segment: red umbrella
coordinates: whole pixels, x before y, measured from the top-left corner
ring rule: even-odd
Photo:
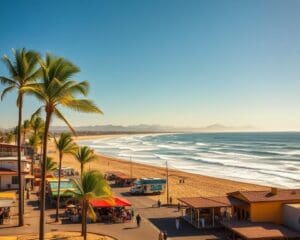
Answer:
[[[131,206],[131,205],[126,199],[119,197],[114,197],[111,199],[94,199],[89,201],[92,207],[95,208],[115,207],[122,207]]]

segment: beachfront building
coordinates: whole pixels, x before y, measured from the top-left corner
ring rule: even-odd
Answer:
[[[17,148],[17,146],[15,145],[4,144],[0,144],[0,191],[2,190],[17,189],[18,187],[18,172],[17,174],[18,169]],[[22,149],[21,154],[21,166],[22,180],[25,184],[30,183],[33,178],[31,174],[31,160],[26,158],[25,154],[24,153],[24,148],[20,148]]]
[[[300,233],[295,231],[300,229],[294,223],[300,224],[299,211],[297,215],[294,211],[300,202],[300,189],[284,189],[271,188],[271,190],[261,191],[238,191],[230,193],[223,197],[217,197],[205,198],[201,197],[191,198],[181,198],[178,200],[186,206],[182,210],[183,218],[197,228],[204,228],[225,227],[229,235],[233,239],[239,238],[244,239],[300,239]],[[294,207],[294,210],[289,209],[289,214],[287,206]]]

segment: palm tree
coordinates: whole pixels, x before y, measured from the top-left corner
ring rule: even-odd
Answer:
[[[45,124],[44,120],[40,117],[36,115],[32,115],[31,119],[30,120],[31,129],[33,130],[34,135],[36,135],[43,132],[44,130]]]
[[[22,129],[23,135],[23,144],[27,143],[26,142],[26,135],[31,129],[31,125],[29,120],[25,120],[23,123]]]
[[[32,134],[29,139],[29,145],[30,145],[32,149],[32,153],[31,160],[32,158],[31,167],[31,172],[33,175],[34,164],[34,160],[39,147],[41,144],[41,137],[37,134]]]
[[[5,143],[11,144],[10,143],[14,141],[15,141],[15,136],[13,132],[14,131],[8,131],[10,132],[6,132],[5,135],[4,139]]]
[[[24,205],[23,201],[24,197],[24,184],[21,180],[21,134],[22,120],[23,100],[24,96],[27,92],[25,87],[32,85],[34,81],[38,78],[39,74],[39,70],[36,69],[38,63],[39,55],[37,52],[30,50],[28,51],[24,48],[20,50],[13,50],[14,58],[12,62],[5,54],[3,60],[9,72],[9,77],[0,76],[0,83],[7,86],[1,94],[1,99],[2,101],[6,94],[14,90],[18,91],[17,92],[17,99],[16,103],[18,108],[18,132],[17,136],[18,158],[18,180],[19,200],[18,205],[19,226],[24,226]]]
[[[56,170],[57,168],[57,163],[53,161],[53,158],[51,157],[47,157],[46,160],[46,165],[45,163],[46,170],[46,174],[50,173]]]
[[[79,200],[82,204],[82,236],[84,236],[84,240],[88,239],[87,238],[87,215],[95,221],[96,215],[92,207],[89,202],[91,199],[98,198],[105,198],[112,201],[112,193],[110,188],[107,182],[103,176],[100,172],[95,170],[84,172],[81,176],[80,181],[76,181],[78,188],[78,192],[76,191],[67,190],[67,192],[71,192],[75,199]]]
[[[77,151],[74,154],[75,159],[80,163],[81,176],[83,173],[84,169],[84,165],[96,159],[97,157],[97,155],[93,152],[95,151],[87,146],[82,146],[84,147],[79,147]]]
[[[45,126],[43,140],[43,155],[42,162],[45,163],[47,155],[48,136],[49,128],[53,115],[64,121],[70,129],[74,132],[74,130],[70,124],[58,108],[59,105],[76,111],[90,113],[102,113],[100,109],[91,101],[87,99],[78,99],[76,95],[80,94],[86,96],[88,92],[88,84],[86,81],[77,83],[79,82],[70,79],[74,76],[73,75],[79,72],[79,68],[69,61],[62,58],[55,57],[47,53],[45,61],[40,62],[41,66],[42,76],[41,82],[36,84],[30,88],[32,94],[45,104],[36,111],[38,114],[44,107],[46,115]],[[40,212],[40,227],[39,238],[44,240],[44,230],[45,220],[44,216],[45,208],[45,179],[46,173],[45,164],[42,164],[40,205],[41,203]]]
[[[33,132],[33,136],[34,135],[38,136],[42,141],[45,127],[45,121],[40,117],[36,114],[33,114],[31,117],[30,122],[31,128]],[[41,146],[40,153],[42,153],[42,144],[39,145]]]
[[[62,133],[60,136],[59,140],[58,140],[54,137],[56,148],[58,150],[59,154],[59,158],[58,177],[58,191],[56,207],[56,220],[54,221],[58,222],[59,213],[60,195],[60,191],[61,175],[61,171],[63,156],[64,154],[73,153],[77,148],[77,146],[73,141],[71,134],[67,133]]]

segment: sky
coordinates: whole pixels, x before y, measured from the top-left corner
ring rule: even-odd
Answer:
[[[156,0],[148,1],[132,0],[94,1],[81,0],[23,1],[3,0],[0,4],[0,55],[11,55],[11,48],[24,48],[37,50],[43,55],[47,52],[67,58],[80,67],[81,71],[75,78],[80,81],[89,80],[91,87],[89,98],[93,99],[104,112],[104,116],[75,113],[65,110],[66,116],[74,126],[112,124],[116,125],[153,124],[193,127],[199,127],[217,123],[229,126],[251,126],[260,130],[300,130],[300,1],[282,0],[207,1],[195,0]],[[11,127],[17,124],[17,110],[15,106],[16,94],[11,94],[0,103],[0,127]],[[28,118],[40,104],[35,98],[25,97],[24,117]],[[0,63],[0,75],[8,75],[5,66]],[[60,121],[54,120],[52,125],[62,125]]]

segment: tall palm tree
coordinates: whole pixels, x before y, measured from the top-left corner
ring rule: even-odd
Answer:
[[[44,239],[44,230],[45,220],[44,216],[45,208],[45,179],[46,173],[45,164],[47,155],[48,137],[49,128],[53,115],[64,121],[70,129],[74,132],[74,129],[61,112],[58,107],[62,106],[76,111],[90,113],[102,113],[100,109],[91,101],[87,99],[81,99],[77,98],[78,94],[86,96],[88,92],[88,84],[86,81],[82,82],[78,82],[70,79],[74,76],[73,75],[79,72],[79,68],[69,61],[62,58],[55,57],[47,53],[45,61],[41,61],[42,78],[40,83],[35,84],[35,86],[29,87],[28,90],[45,104],[37,110],[36,113],[40,112],[44,107],[46,115],[45,126],[43,141],[43,150],[41,183],[40,208],[40,227],[39,236],[40,240]]]
[[[60,190],[61,176],[61,172],[62,162],[64,154],[73,153],[77,148],[77,146],[73,141],[71,134],[67,133],[62,133],[60,136],[59,140],[58,140],[54,137],[56,148],[58,150],[59,154],[59,158],[58,177],[58,191],[56,207],[56,220],[54,221],[58,222],[59,213],[60,195]]]
[[[80,146],[74,154],[75,159],[80,163],[81,176],[83,173],[84,169],[84,165],[96,159],[97,157],[97,155],[93,152],[95,151],[87,146],[82,146],[81,148]]]
[[[24,120],[22,128],[23,136],[23,144],[27,143],[26,142],[26,135],[31,129],[31,125],[29,120]]]
[[[38,71],[37,66],[39,55],[37,52],[31,50],[27,51],[24,47],[23,49],[13,50],[14,58],[12,62],[5,54],[2,60],[3,60],[9,72],[9,77],[0,76],[0,83],[6,86],[6,87],[1,94],[1,99],[2,101],[6,94],[14,90],[18,91],[17,92],[17,99],[16,103],[18,108],[18,132],[17,136],[18,158],[18,180],[19,200],[18,205],[19,226],[24,226],[24,201],[23,203],[24,195],[24,184],[21,180],[21,136],[22,118],[23,102],[24,96],[27,92],[25,87],[32,85],[34,81],[38,78],[39,74],[39,69]]]
[[[41,141],[42,141],[40,136],[37,134],[32,134],[29,139],[29,145],[30,145],[32,149],[32,153],[31,160],[32,158],[31,167],[31,172],[33,175],[34,164],[34,160],[36,155],[38,151],[39,146],[41,146]]]
[[[80,181],[76,181],[78,186],[78,191],[67,190],[67,192],[71,192],[75,199],[79,200],[82,204],[82,236],[84,236],[84,240],[88,239],[87,238],[87,215],[95,221],[96,215],[92,207],[89,202],[91,199],[98,198],[105,198],[112,202],[112,193],[110,188],[107,182],[103,176],[100,172],[95,170],[90,171],[84,172],[81,176]]]
[[[41,139],[43,139],[43,137],[45,126],[45,122],[41,117],[36,114],[33,114],[31,117],[30,122],[31,128],[33,132],[33,135],[35,135],[39,137]],[[42,153],[42,144],[40,144],[41,150],[40,148],[40,153]]]
[[[46,165],[45,163],[46,170],[46,174],[53,172],[57,169],[57,163],[53,161],[53,158],[51,157],[47,157],[46,160]]]
[[[45,123],[43,119],[40,117],[36,115],[32,115],[31,120],[30,118],[30,123],[32,131],[33,131],[34,135],[38,135],[38,134],[43,132],[45,127]]]

